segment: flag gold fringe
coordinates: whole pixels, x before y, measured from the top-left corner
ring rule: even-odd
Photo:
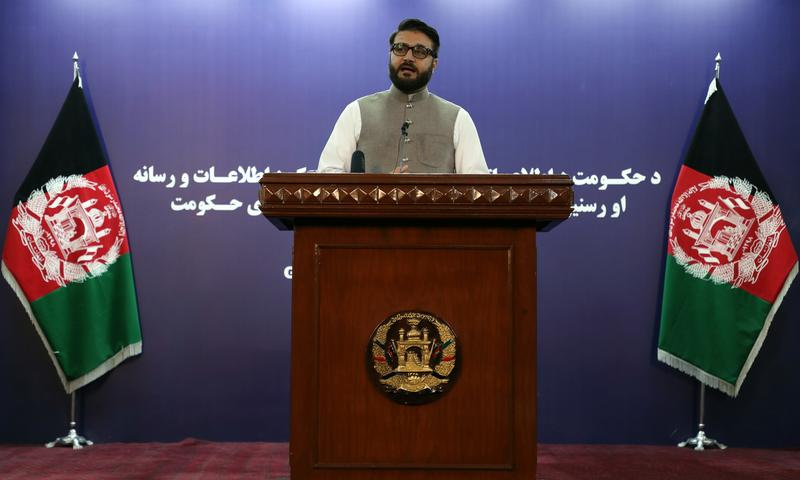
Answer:
[[[732,397],[736,397],[763,344],[773,319],[789,288],[798,273],[798,263],[796,262],[790,271],[779,294],[773,303],[760,332],[740,372],[735,385],[711,374],[703,370],[697,366],[666,351],[658,349],[657,356],[658,360],[695,378],[709,387],[718,389]]]
[[[68,384],[66,377],[62,369],[58,363],[52,348],[49,342],[40,327],[33,313],[30,305],[22,289],[4,262],[2,262],[2,274],[13,290],[22,304],[30,319],[35,329],[42,341],[64,387],[66,390]],[[71,394],[71,391],[66,392]]]
[[[121,349],[113,356],[107,360],[90,372],[69,382],[64,386],[68,394],[92,382],[117,366],[126,359],[142,353],[142,342],[140,341],[126,346]]]
[[[719,390],[731,396],[735,396],[736,394],[734,385],[715,376],[703,370],[695,365],[672,354],[662,349],[658,349],[657,354],[658,360],[663,362],[672,367],[695,378],[702,383],[708,386]]]
[[[765,339],[773,319],[785,296],[790,286],[798,273],[798,262],[795,262],[786,279],[780,292],[773,303],[754,345],[750,352],[740,373],[735,386],[734,397],[738,394],[740,388],[755,359],[759,352]]]
[[[93,381],[109,371],[126,359],[142,353],[142,341],[124,347],[113,356],[90,372],[69,382],[57,360],[53,350],[49,342],[40,327],[33,313],[30,305],[22,289],[3,261],[0,268],[2,275],[9,284],[22,304],[43,343],[54,366],[61,382],[64,387],[67,394],[69,394]]]

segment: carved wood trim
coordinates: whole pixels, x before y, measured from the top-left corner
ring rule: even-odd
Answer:
[[[262,213],[280,228],[291,228],[295,218],[388,218],[519,219],[541,221],[563,220],[571,214],[573,200],[572,181],[568,175],[428,175],[354,174],[311,174],[271,173],[264,175],[260,181],[259,199]]]

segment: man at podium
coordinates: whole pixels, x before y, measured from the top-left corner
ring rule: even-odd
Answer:
[[[438,63],[439,36],[437,30],[418,19],[405,19],[389,38],[390,49],[388,70],[392,85],[388,90],[363,97],[349,104],[340,115],[320,156],[318,172],[337,173],[352,171],[364,171],[372,173],[489,173],[475,125],[466,110],[429,92],[427,85]]]

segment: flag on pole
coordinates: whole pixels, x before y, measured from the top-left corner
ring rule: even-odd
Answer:
[[[58,116],[38,156],[15,196],[2,255],[2,273],[23,304],[48,352],[67,393],[72,392],[106,373],[127,358],[141,353],[141,336],[131,263],[124,217],[106,157],[77,75]]]
[[[668,252],[666,266],[658,351],[658,359],[731,396],[736,396],[762,345],[775,314],[798,269],[798,257],[787,231],[778,202],[766,182],[750,150],[719,82],[716,78],[710,85],[704,109],[675,185],[669,215]]]

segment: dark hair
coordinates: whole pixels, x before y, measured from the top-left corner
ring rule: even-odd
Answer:
[[[423,33],[431,39],[433,43],[433,56],[434,58],[438,57],[438,50],[440,45],[439,36],[437,30],[423,21],[418,19],[410,18],[401,21],[396,30],[389,38],[389,44],[393,46],[395,37],[400,31],[417,31]]]

